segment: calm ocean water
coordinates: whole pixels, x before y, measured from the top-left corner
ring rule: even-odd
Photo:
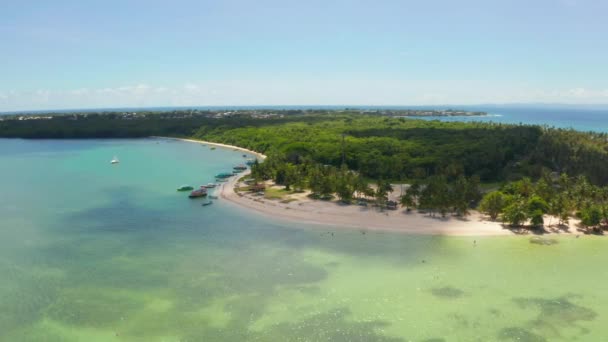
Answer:
[[[498,107],[463,107],[468,110],[484,111],[490,114],[485,117],[451,117],[439,118],[439,120],[446,121],[472,121],[495,122],[514,124],[527,124],[544,125],[561,128],[572,128],[578,130],[585,131],[608,132],[608,108],[598,108],[594,109],[584,108],[544,108],[524,107],[520,108]]]
[[[275,222],[218,200],[208,208],[174,190],[183,183],[206,184],[216,174],[242,161],[241,152],[222,149],[212,150],[197,144],[150,139],[89,141],[0,140],[0,341],[574,341],[602,341],[607,334],[608,296],[602,285],[608,281],[608,272],[601,262],[608,256],[606,240],[600,237],[564,237],[554,246],[532,245],[526,237],[455,238],[371,233]],[[108,162],[116,154],[122,163],[113,166]]]

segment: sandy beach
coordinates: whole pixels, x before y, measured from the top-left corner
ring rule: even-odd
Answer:
[[[233,204],[250,210],[259,214],[286,221],[323,226],[331,226],[347,229],[357,229],[362,231],[377,231],[398,232],[412,234],[466,236],[486,236],[528,234],[533,234],[524,229],[518,230],[509,229],[500,222],[490,220],[485,216],[474,210],[465,218],[457,217],[449,215],[444,218],[439,215],[432,217],[427,214],[418,213],[414,210],[408,212],[404,209],[379,211],[375,208],[356,205],[347,205],[334,201],[313,200],[305,196],[298,196],[296,201],[287,203],[277,200],[269,199],[246,192],[236,192],[235,188],[247,186],[238,180],[251,172],[248,170],[237,177],[233,177],[227,182],[222,184],[219,194],[221,198]],[[256,156],[261,159],[266,159],[265,155],[257,152],[235,146],[191,139],[158,137],[165,139],[171,139],[196,143],[242,151]],[[546,233],[557,234],[581,234],[577,231],[575,223],[571,223],[570,227],[559,229],[555,227],[545,227]],[[552,222],[552,218],[547,218],[545,222]]]
[[[331,226],[348,229],[357,229],[363,231],[379,231],[396,232],[412,234],[461,236],[534,235],[534,233],[525,229],[516,230],[507,228],[500,222],[490,220],[485,216],[474,210],[465,218],[448,215],[444,218],[439,215],[432,217],[427,214],[418,213],[414,210],[408,212],[404,209],[379,211],[375,208],[358,206],[354,204],[348,205],[333,201],[313,200],[303,196],[296,201],[285,203],[244,192],[235,192],[235,187],[246,186],[238,181],[237,177],[233,177],[230,181],[224,184],[220,191],[221,198],[240,206],[251,210],[260,214],[287,221],[323,226]],[[556,227],[545,227],[545,234],[581,234],[576,228],[576,224],[572,223],[568,229],[560,229]],[[557,222],[553,218],[546,217],[546,222]]]
[[[234,188],[241,185],[235,177],[222,186],[220,193],[221,198],[261,214],[288,221],[318,225],[331,226],[368,231],[385,231],[415,234],[472,236],[501,235],[514,235],[511,231],[504,228],[499,222],[491,222],[484,219],[476,212],[464,219],[450,217],[444,218],[434,217],[413,212],[406,213],[404,209],[379,211],[373,208],[354,205],[346,205],[331,201],[312,200],[307,198],[288,203],[282,203],[277,200],[269,200],[262,197],[244,193],[235,193]]]
[[[182,141],[201,144],[206,145],[242,151],[255,156],[263,160],[267,156],[261,153],[244,148],[236,146],[206,141],[192,139],[178,138],[169,137],[155,136],[150,137],[153,138],[158,138],[162,139]]]

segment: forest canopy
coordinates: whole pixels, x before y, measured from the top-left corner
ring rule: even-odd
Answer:
[[[585,175],[592,183],[602,185],[608,183],[608,136],[603,133],[593,133],[537,126],[471,122],[446,122],[350,113],[318,112],[271,117],[262,119],[243,114],[219,118],[206,115],[184,115],[180,113],[147,113],[135,116],[115,114],[60,115],[38,120],[7,119],[0,121],[0,137],[43,138],[120,138],[154,136],[188,137],[236,145],[283,158],[288,163],[297,164],[305,161],[340,167],[343,163],[349,168],[370,179],[401,180],[423,179],[435,175],[442,175],[452,180],[462,175],[468,177],[477,176],[484,182],[510,181],[526,177],[538,178],[546,172],[567,173],[572,176]]]

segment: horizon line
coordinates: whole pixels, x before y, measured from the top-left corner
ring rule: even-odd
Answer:
[[[74,112],[81,111],[92,112],[96,111],[105,112],[124,110],[159,110],[178,109],[182,110],[208,108],[211,109],[225,109],[240,108],[245,109],[249,108],[262,109],[325,109],[400,109],[421,108],[434,109],[432,108],[459,107],[505,106],[542,106],[549,107],[553,106],[558,107],[606,107],[608,110],[608,103],[591,103],[587,104],[565,103],[537,102],[514,102],[512,103],[490,103],[468,104],[420,104],[416,105],[396,104],[373,105],[371,104],[352,104],[318,105],[312,104],[284,105],[271,104],[263,105],[202,105],[180,106],[139,106],[117,107],[97,107],[50,109],[36,109],[14,110],[0,111],[0,115],[39,113],[51,113]]]

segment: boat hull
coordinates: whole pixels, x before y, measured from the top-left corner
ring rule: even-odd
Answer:
[[[204,189],[199,189],[191,192],[188,197],[191,198],[197,198],[206,197],[207,195],[207,191]]]

